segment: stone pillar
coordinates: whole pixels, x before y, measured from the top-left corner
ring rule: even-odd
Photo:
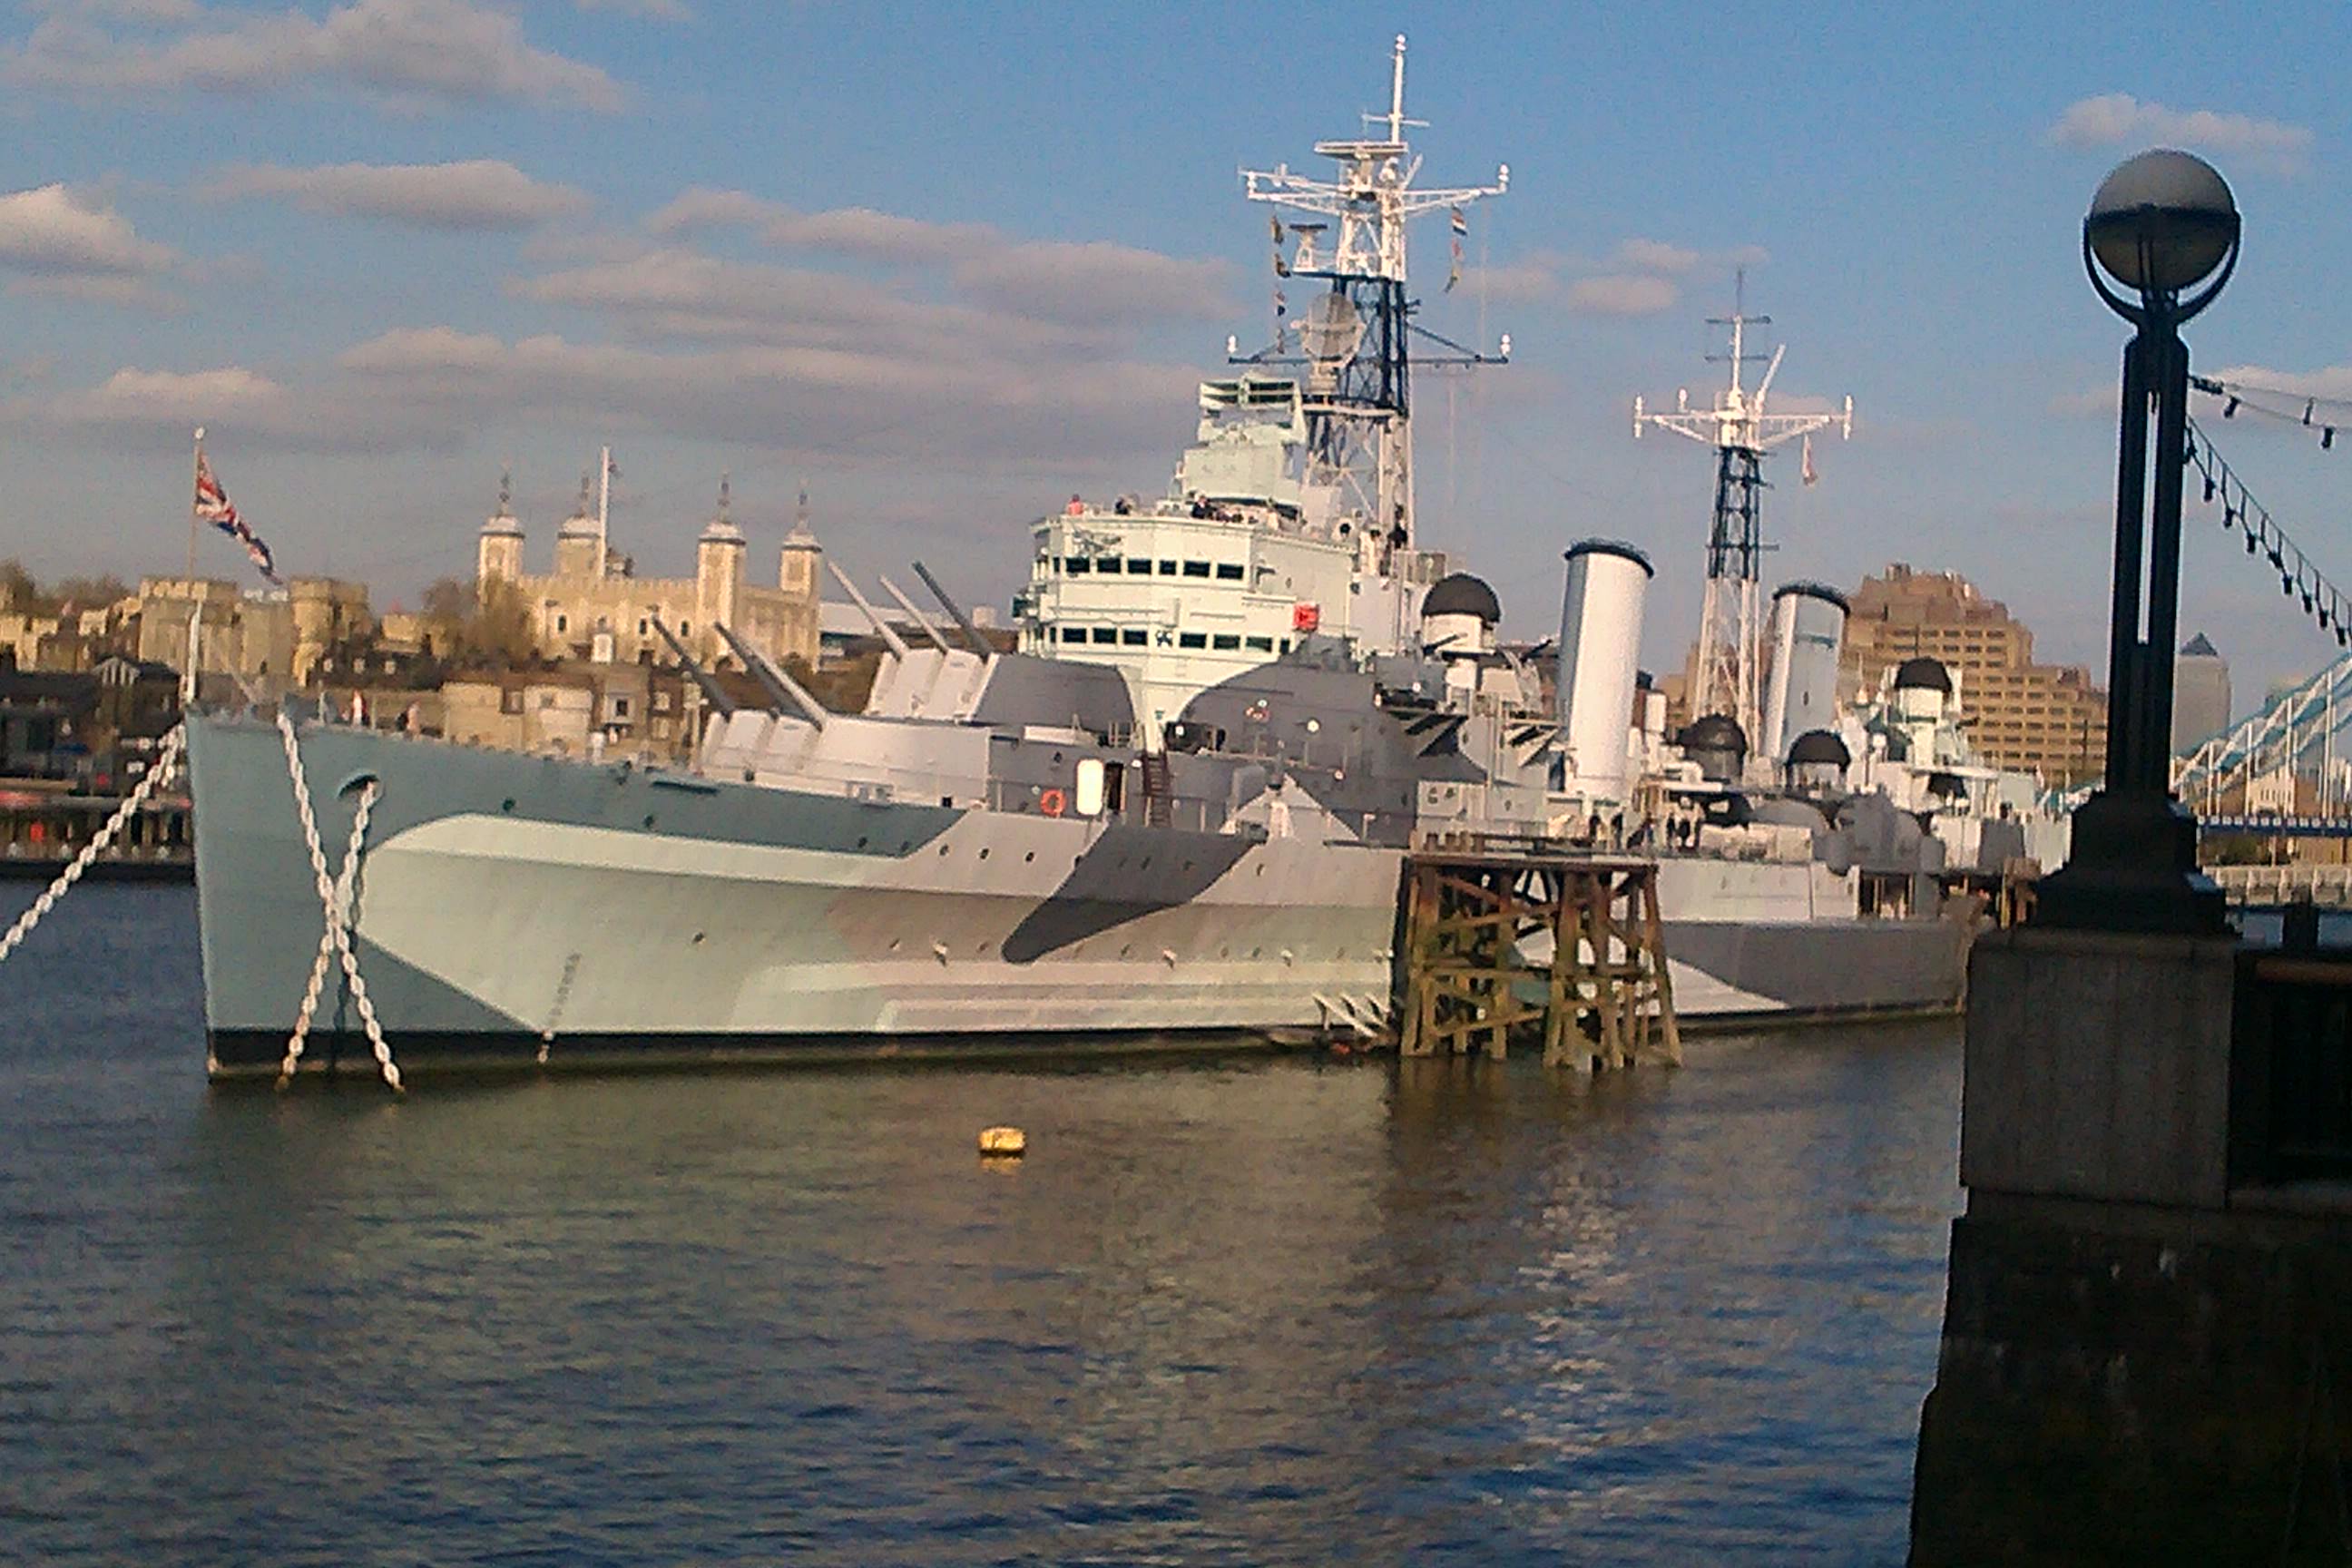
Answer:
[[[1969,1211],[1953,1226],[1948,1293],[1937,1383],[1923,1409],[1911,1527],[1913,1564],[2344,1562],[2352,1542],[2346,1479],[2352,1447],[2352,1195],[2331,1184],[2259,1185],[2248,1151],[2267,1148],[2248,1110],[2274,1030],[2246,1020],[2265,1017],[2263,960],[2222,939],[2023,928],[1980,937],[1971,963],[1960,1155]]]

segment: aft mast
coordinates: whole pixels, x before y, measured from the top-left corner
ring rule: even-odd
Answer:
[[[1336,488],[1382,537],[1382,556],[1416,548],[1410,407],[1410,341],[1417,335],[1438,347],[1423,363],[1464,365],[1505,363],[1508,347],[1493,355],[1452,342],[1412,323],[1418,304],[1407,295],[1407,227],[1412,217],[1448,208],[1459,235],[1468,205],[1508,190],[1509,166],[1499,165],[1495,184],[1474,187],[1415,189],[1420,163],[1405,139],[1406,129],[1425,123],[1406,118],[1404,105],[1405,37],[1395,37],[1389,107],[1384,113],[1364,115],[1369,136],[1316,142],[1315,152],[1337,163],[1334,178],[1316,179],[1287,169],[1243,170],[1246,198],[1277,209],[1272,218],[1276,278],[1308,279],[1327,286],[1304,307],[1294,333],[1278,288],[1276,342],[1255,354],[1232,356],[1236,363],[1292,365],[1306,368],[1310,479]],[[1282,208],[1323,219],[1291,224],[1296,250],[1285,257]]]
[[[1729,328],[1728,355],[1708,355],[1708,363],[1728,363],[1728,384],[1711,410],[1692,410],[1687,390],[1679,393],[1674,413],[1649,413],[1638,395],[1633,405],[1633,435],[1638,438],[1652,426],[1717,447],[1717,469],[1699,637],[1687,698],[1690,720],[1718,714],[1735,720],[1750,752],[1761,740],[1761,678],[1760,527],[1761,458],[1770,448],[1832,426],[1851,437],[1854,405],[1848,395],[1839,414],[1768,414],[1765,404],[1786,345],[1772,350],[1762,378],[1752,393],[1743,385],[1745,366],[1766,358],[1745,350],[1748,328],[1769,325],[1771,318],[1744,312],[1744,271],[1738,276],[1732,315],[1709,319],[1709,325]],[[1809,451],[1805,479],[1811,480]]]

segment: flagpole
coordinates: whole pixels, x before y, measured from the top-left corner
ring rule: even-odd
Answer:
[[[613,467],[609,446],[604,446],[601,453],[599,512],[598,516],[599,547],[597,561],[597,576],[600,581],[607,575],[609,552],[608,526],[610,483]]]
[[[197,487],[202,469],[205,426],[196,426],[194,433],[194,444],[189,506],[189,532],[186,563],[186,576],[192,581],[196,575],[196,556],[199,535],[199,523]]]

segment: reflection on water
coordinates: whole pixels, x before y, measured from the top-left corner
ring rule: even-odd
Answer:
[[[185,890],[95,888],[69,899],[33,952],[0,971],[0,1535],[36,1559],[319,1562],[806,1560],[822,1563],[1108,1562],[1899,1560],[1918,1402],[1932,1380],[1955,1177],[1958,1038],[1951,1026],[1693,1043],[1690,1068],[1579,1086],[1535,1067],[1241,1058],[1187,1065],[825,1071],[424,1087],[398,1105],[370,1086],[213,1093],[203,1087],[192,922]],[[971,1139],[996,1121],[1025,1126],[1033,1153],[1017,1166],[982,1165]]]

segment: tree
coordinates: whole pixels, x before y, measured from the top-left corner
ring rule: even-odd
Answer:
[[[444,660],[455,666],[479,665],[506,668],[529,662],[536,653],[529,606],[514,584],[492,578],[478,585],[455,578],[442,578],[427,586],[421,605],[429,642]]]
[[[11,557],[0,561],[0,609],[25,612],[37,608],[41,597],[36,579],[18,559]]]
[[[107,574],[93,577],[68,577],[54,584],[47,596],[59,605],[82,609],[96,609],[111,605],[131,595],[132,590],[120,577]]]

